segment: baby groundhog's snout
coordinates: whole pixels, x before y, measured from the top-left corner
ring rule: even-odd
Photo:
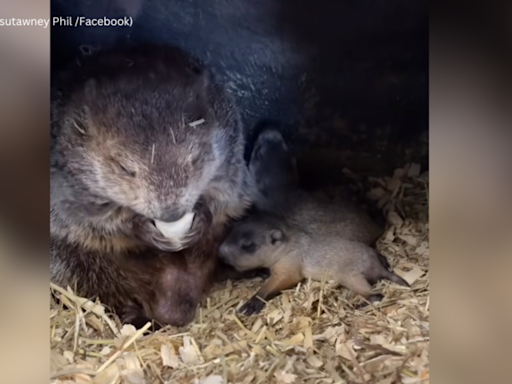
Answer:
[[[236,269],[239,269],[237,264],[237,257],[241,256],[236,253],[236,247],[233,247],[231,243],[227,240],[223,242],[219,248],[219,258],[224,262],[232,266]]]
[[[248,254],[240,249],[237,245],[233,244],[233,242],[228,240],[224,241],[219,248],[219,258],[225,263],[234,267],[237,271],[242,272],[262,267],[259,258],[251,254]]]
[[[225,262],[231,264],[230,261],[232,253],[232,250],[229,244],[226,241],[222,243],[219,248],[219,258]]]

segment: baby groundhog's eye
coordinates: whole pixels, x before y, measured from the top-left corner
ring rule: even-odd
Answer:
[[[256,250],[256,244],[251,242],[252,243],[242,243],[240,246],[241,250],[248,253],[254,253]]]

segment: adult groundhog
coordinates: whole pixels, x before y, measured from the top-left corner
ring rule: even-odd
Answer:
[[[176,47],[149,45],[104,51],[84,59],[67,73],[52,94],[51,161],[51,200],[50,213],[51,235],[51,279],[54,283],[75,288],[80,295],[99,298],[119,314],[124,322],[138,323],[151,319],[162,325],[185,325],[193,319],[198,303],[208,288],[217,268],[217,251],[227,221],[243,214],[250,201],[250,184],[243,158],[244,140],[238,112],[223,88],[199,61]],[[181,223],[179,231],[172,235],[163,233],[170,223]]]

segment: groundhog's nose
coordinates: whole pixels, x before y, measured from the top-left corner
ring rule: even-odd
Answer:
[[[224,260],[226,259],[229,253],[229,247],[226,243],[222,243],[220,247],[219,248],[219,257]]]
[[[186,210],[175,207],[171,207],[164,210],[158,219],[159,220],[161,221],[170,223],[171,222],[175,222],[179,220],[186,214]]]

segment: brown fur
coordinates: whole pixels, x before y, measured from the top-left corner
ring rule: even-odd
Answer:
[[[280,217],[265,213],[258,213],[238,223],[234,228],[220,248],[220,258],[240,271],[261,267],[270,269],[271,276],[253,298],[242,307],[241,311],[247,314],[256,313],[264,307],[260,299],[268,300],[278,295],[281,290],[292,287],[305,278],[333,280],[366,298],[371,299],[371,285],[382,279],[387,279],[401,285],[409,286],[404,280],[386,269],[381,256],[376,251],[366,244],[315,231],[311,232],[287,222]]]
[[[198,303],[215,276],[217,267],[217,248],[223,238],[227,221],[242,215],[250,203],[250,182],[243,159],[243,134],[237,109],[213,76],[195,59],[177,48],[161,46],[143,46],[135,48],[122,48],[93,55],[65,75],[61,86],[53,88],[51,146],[51,203],[50,212],[51,234],[51,281],[76,288],[79,294],[91,297],[99,296],[104,303],[120,314],[124,321],[153,319],[163,325],[184,325],[192,320]],[[153,220],[174,221],[190,210],[196,212],[190,233],[183,239],[166,239],[154,226]],[[188,124],[201,119],[206,120],[193,128]]]

